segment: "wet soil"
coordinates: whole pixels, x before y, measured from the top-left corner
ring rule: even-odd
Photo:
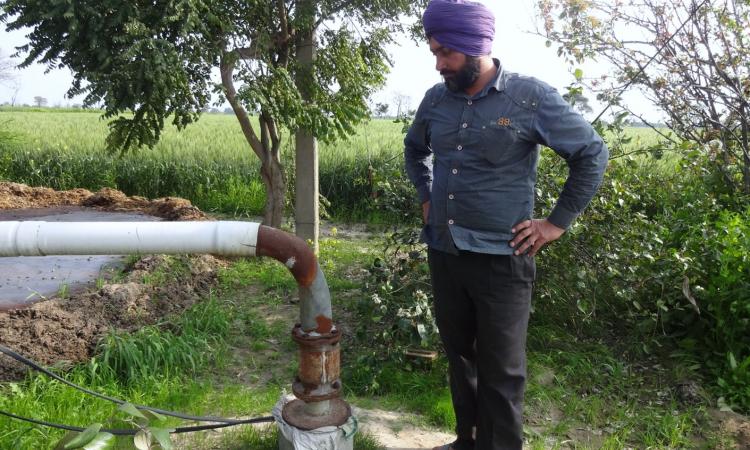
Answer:
[[[0,343],[44,365],[59,366],[84,361],[91,357],[100,338],[110,330],[132,330],[155,323],[166,315],[177,313],[191,306],[215,284],[217,269],[227,263],[208,255],[191,257],[179,256],[180,264],[188,268],[189,274],[182,277],[166,277],[167,281],[155,284],[143,283],[144,276],[157,270],[170,271],[169,258],[162,256],[145,256],[126,267],[124,272],[117,270],[99,275],[110,280],[99,287],[82,292],[67,292],[64,298],[56,297],[45,299],[29,307],[0,311]],[[45,188],[34,188],[20,184],[2,182],[0,186],[0,220],[33,220],[41,215],[76,213],[95,216],[102,211],[126,212],[137,215],[143,214],[166,220],[204,220],[208,217],[184,199],[172,198],[149,200],[139,197],[129,197],[114,189],[104,189],[96,193],[81,189],[60,192]],[[0,357],[0,380],[18,379],[24,372],[23,367],[6,357]]]
[[[65,191],[56,191],[52,189],[43,187],[30,187],[24,184],[5,182],[0,182],[0,210],[50,208],[68,206],[75,206],[91,208],[106,211],[134,211],[168,220],[206,220],[207,216],[187,200],[175,197],[169,197],[152,200],[137,196],[129,197],[120,191],[109,188],[104,188],[95,193],[84,189],[77,189]],[[1,219],[5,220],[18,220],[16,219]]]

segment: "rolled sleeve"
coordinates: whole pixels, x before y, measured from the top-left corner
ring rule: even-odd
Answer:
[[[432,151],[430,146],[427,127],[427,123],[425,119],[425,110],[430,103],[429,97],[431,92],[428,91],[421,103],[418,109],[414,119],[404,140],[404,155],[406,170],[409,177],[416,189],[419,197],[420,204],[430,200],[432,184]]]
[[[550,90],[540,102],[531,131],[536,134],[539,143],[548,146],[565,160],[569,168],[569,174],[557,202],[548,218],[551,223],[566,230],[593,198],[603,178],[609,156],[608,150],[602,139],[588,122],[567,103],[555,90]]]

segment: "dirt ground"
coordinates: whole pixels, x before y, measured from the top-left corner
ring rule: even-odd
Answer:
[[[186,309],[205,293],[214,283],[217,268],[226,263],[209,255],[185,258],[192,275],[187,281],[151,286],[142,283],[143,275],[164,264],[164,256],[145,256],[128,267],[125,276],[96,290],[80,293],[67,298],[54,298],[34,304],[27,308],[0,312],[0,343],[44,365],[66,365],[86,360],[91,357],[99,339],[111,329],[130,330],[154,323],[165,315]],[[58,192],[48,188],[34,188],[20,184],[2,182],[0,186],[0,210],[25,210],[66,206],[78,206],[107,211],[136,211],[170,220],[204,220],[208,217],[183,198],[165,198],[151,201],[140,197],[129,197],[117,190],[103,189],[95,193],[82,189]],[[0,360],[0,381],[18,378],[23,372],[22,365],[3,356]]]

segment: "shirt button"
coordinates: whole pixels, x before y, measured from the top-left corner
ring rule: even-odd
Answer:
[[[458,172],[458,170],[456,169],[452,169],[452,173],[455,174],[459,173]]]
[[[453,219],[449,219],[448,222],[449,225],[453,225],[454,224],[454,220]]]
[[[468,127],[468,123],[463,123],[462,125],[462,129],[463,127],[464,129]]]
[[[457,148],[458,151],[461,151],[463,149],[462,145],[458,145]]]
[[[467,104],[470,105],[472,105],[473,101],[472,103],[472,100],[468,100]]]
[[[453,194],[449,194],[448,198],[451,200],[455,199],[454,198],[454,195]]]

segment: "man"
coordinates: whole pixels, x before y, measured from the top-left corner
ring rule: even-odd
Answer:
[[[509,73],[490,54],[494,30],[494,16],[481,4],[458,0],[432,0],[424,13],[423,24],[443,82],[427,91],[405,140],[406,169],[419,194],[425,224],[421,238],[428,246],[436,319],[449,363],[450,386],[457,423],[457,440],[438,449],[467,450],[521,449],[522,445],[522,410],[526,376],[525,346],[531,295],[536,271],[534,257],[544,245],[559,238],[590,201],[603,178],[609,151],[587,121],[572,109],[553,88],[538,80]],[[569,165],[569,176],[554,208],[546,219],[532,219],[539,145],[550,146]]]

